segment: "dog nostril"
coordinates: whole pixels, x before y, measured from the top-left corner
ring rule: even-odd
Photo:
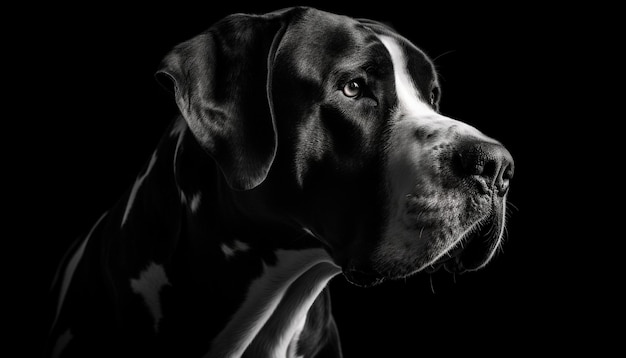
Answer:
[[[460,163],[460,167],[463,175],[481,177],[485,180],[485,184],[490,187],[495,187],[499,195],[503,196],[508,190],[511,178],[513,177],[514,163],[511,155],[506,148],[499,144],[486,142],[472,142],[464,142],[458,149],[457,156]]]
[[[496,186],[498,190],[499,195],[502,196],[507,193],[510,183],[511,178],[512,180],[514,170],[512,156],[511,158],[509,153],[510,162],[506,163],[503,168],[502,173],[500,177],[496,182]]]
[[[438,136],[438,131],[434,129],[430,128],[426,126],[422,126],[422,127],[417,128],[414,132],[415,137],[420,141],[431,141],[437,138]]]

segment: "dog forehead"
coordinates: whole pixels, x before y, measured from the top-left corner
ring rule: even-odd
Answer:
[[[407,52],[407,47],[405,43],[387,35],[380,35],[380,39],[384,44],[391,56],[394,69],[394,77],[396,93],[398,97],[398,106],[404,110],[412,113],[431,114],[433,111],[430,95],[431,91],[438,85],[434,67],[430,61],[420,50],[414,51],[409,47]]]
[[[437,76],[433,62],[424,52],[409,40],[398,33],[392,27],[374,20],[344,16],[315,9],[309,9],[290,25],[277,52],[276,58],[282,58],[283,65],[292,66],[297,73],[319,80],[330,72],[359,67],[396,66],[388,49],[388,41],[393,42],[401,53],[404,60],[402,65],[414,83],[418,93],[426,99],[433,86],[437,86]],[[383,43],[382,38],[387,39],[387,44]]]
[[[377,40],[372,32],[362,27],[357,20],[346,16],[311,9],[291,23],[283,37],[277,56],[289,56],[295,60],[316,59],[339,59],[354,52],[367,44]]]

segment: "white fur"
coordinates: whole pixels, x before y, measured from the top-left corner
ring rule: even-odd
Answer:
[[[447,129],[453,126],[456,133],[471,135],[484,140],[494,142],[494,140],[484,135],[474,127],[462,122],[442,115],[434,111],[432,107],[426,103],[419,93],[413,81],[408,72],[406,58],[402,49],[398,44],[396,39],[388,36],[381,35],[379,38],[390,53],[394,69],[394,75],[396,86],[396,91],[398,98],[398,106],[396,109],[396,121],[405,120],[413,122],[415,126],[427,126],[430,128],[442,128]],[[397,146],[401,148],[405,145],[400,146]]]
[[[410,114],[415,117],[423,117],[437,115],[437,113],[428,105],[424,102],[416,88],[408,73],[407,64],[403,51],[394,38],[382,35],[379,37],[391,56],[394,69],[394,76],[396,87],[396,92],[398,99],[398,106],[397,111],[406,114]]]
[[[163,266],[159,265],[152,261],[139,275],[138,279],[131,279],[130,284],[133,291],[143,297],[148,308],[153,318],[153,323],[154,331],[158,332],[159,323],[162,317],[160,294],[163,287],[170,284]]]
[[[308,249],[304,250],[280,250],[276,251],[277,263],[273,266],[264,266],[264,273],[250,285],[245,301],[226,326],[213,341],[211,350],[204,356],[205,358],[224,357],[241,357],[244,352],[249,352],[254,356],[281,358],[287,357],[288,351],[292,352],[294,348],[289,348],[292,341],[297,340],[310,307],[331,278],[341,272],[340,268],[334,264],[329,255],[322,249]]]
[[[236,240],[235,240],[233,244],[233,246],[229,246],[224,243],[221,244],[221,249],[227,259],[233,258],[235,254],[239,252],[245,252],[249,250],[249,245],[243,242]]]
[[[197,192],[197,193],[193,195],[190,204],[190,208],[192,212],[192,213],[196,213],[198,209],[201,202],[202,194],[201,192]]]

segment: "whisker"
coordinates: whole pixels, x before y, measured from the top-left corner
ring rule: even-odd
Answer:
[[[502,229],[504,229],[503,236],[503,238],[508,237],[509,233],[508,232],[508,227],[506,226]]]
[[[432,276],[434,275],[430,274],[429,277],[430,286],[432,294],[434,295],[435,293],[433,282]]]
[[[506,204],[509,210],[507,210],[507,212],[512,209],[513,209],[518,212],[520,211],[520,209],[510,201],[507,200]]]
[[[496,238],[497,234],[497,225],[492,223],[489,228],[489,230],[485,233],[484,237],[487,239]]]
[[[440,58],[446,55],[456,52],[456,50],[449,50],[445,52],[439,55],[438,55],[432,59],[433,62],[437,61]]]

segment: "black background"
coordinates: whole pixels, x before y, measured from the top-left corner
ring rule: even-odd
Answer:
[[[588,225],[594,207],[586,201],[597,194],[585,180],[572,184],[578,173],[594,165],[582,148],[587,137],[594,136],[594,118],[584,113],[585,104],[594,104],[594,88],[581,83],[594,73],[586,59],[596,38],[588,35],[587,24],[596,17],[585,9],[549,9],[533,3],[482,6],[378,1],[348,4],[340,1],[324,4],[307,3],[328,11],[387,22],[435,59],[443,89],[441,113],[465,121],[504,143],[515,158],[516,171],[509,197],[512,207],[503,251],[482,271],[454,276],[448,273],[424,274],[366,289],[349,286],[341,276],[331,282],[335,316],[341,333],[345,357],[374,356],[490,355],[586,353],[605,350],[618,331],[608,328],[618,318],[610,307],[617,285],[603,283],[607,269],[594,259],[612,247],[602,242],[597,225]],[[38,352],[46,328],[44,323],[48,284],[67,245],[84,232],[111,206],[132,183],[176,111],[173,100],[152,77],[160,61],[170,48],[202,31],[218,19],[235,12],[265,13],[292,4],[276,2],[252,5],[234,2],[197,4],[179,1],[147,7],[131,7],[110,3],[47,7],[35,4],[14,14],[21,19],[6,33],[5,55],[12,63],[5,66],[5,86],[12,93],[5,107],[5,134],[6,196],[13,200],[7,226],[19,229],[7,236],[8,250],[2,252],[10,266],[8,276],[18,278],[7,295],[17,300],[10,310],[19,317],[11,329],[24,356]],[[571,132],[581,121],[588,124],[579,132]]]

